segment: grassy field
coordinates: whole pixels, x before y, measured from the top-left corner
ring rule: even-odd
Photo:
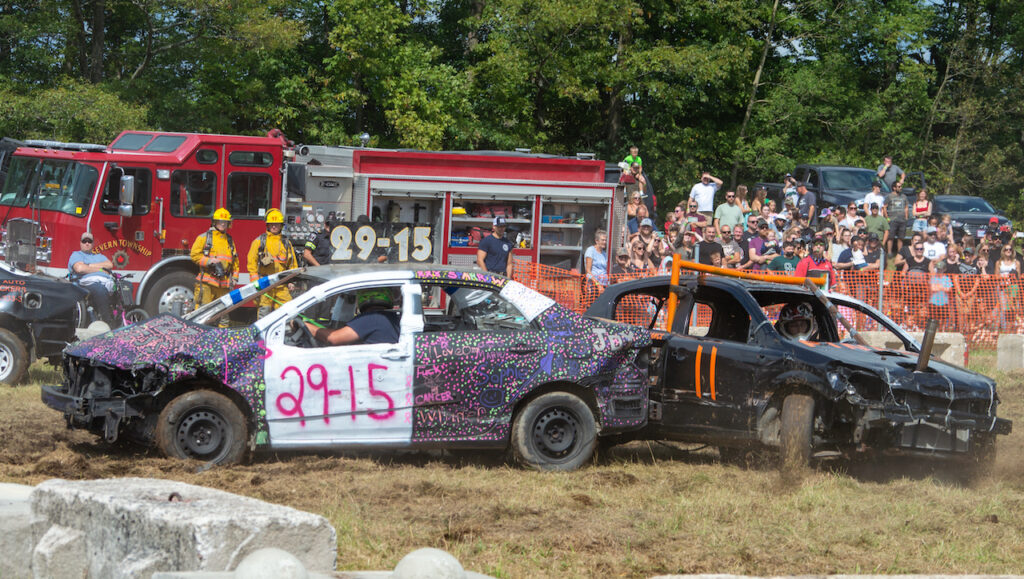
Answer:
[[[501,464],[464,463],[437,455],[410,454],[364,457],[260,454],[251,465],[198,471],[196,464],[103,445],[89,434],[64,430],[61,416],[40,404],[38,386],[0,387],[0,481],[33,484],[52,478],[70,479],[136,476],[172,479],[217,488],[321,514],[338,529],[338,569],[391,569],[404,554],[423,545],[447,549],[469,569],[501,577],[641,577],[664,573],[810,574],[831,573],[1012,574],[1024,568],[1024,415],[1024,374],[997,375],[1003,402],[999,413],[1016,421],[1014,434],[1000,439],[995,473],[966,484],[952,468],[892,459],[866,464],[826,464],[798,479],[784,478],[772,470],[721,465],[715,451],[654,443],[619,447],[609,460],[570,474],[531,473]],[[972,353],[972,367],[993,374],[995,353]],[[48,366],[32,368],[34,384],[59,379]]]

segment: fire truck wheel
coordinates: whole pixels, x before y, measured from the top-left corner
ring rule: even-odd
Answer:
[[[0,329],[0,382],[8,384],[18,384],[24,379],[28,366],[28,354],[24,345],[16,335],[7,329]]]
[[[186,271],[174,271],[160,278],[147,293],[144,303],[144,309],[152,315],[156,316],[162,313],[173,313],[173,304],[178,301],[183,303],[181,313],[187,313],[193,310],[195,275]]]

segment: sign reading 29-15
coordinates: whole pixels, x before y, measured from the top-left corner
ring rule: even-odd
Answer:
[[[432,240],[434,231],[433,226],[428,224],[396,223],[382,223],[362,224],[354,222],[343,222],[336,225],[331,233],[330,240],[334,250],[331,262],[362,262],[375,263],[383,261],[390,263],[422,262],[427,263],[434,261]]]

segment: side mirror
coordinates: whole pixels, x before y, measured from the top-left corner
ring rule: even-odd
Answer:
[[[120,203],[118,209],[118,214],[122,217],[131,217],[133,214],[135,180],[134,176],[126,175],[122,175],[120,179],[120,184],[119,197]]]

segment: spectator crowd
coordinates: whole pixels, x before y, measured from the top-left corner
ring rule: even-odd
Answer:
[[[670,210],[661,228],[655,222],[655,200],[648,195],[647,178],[636,146],[623,162],[628,236],[621,247],[613,247],[614,262],[595,270],[587,258],[584,272],[598,285],[627,278],[669,272],[674,254],[685,260],[737,270],[812,276],[828,275],[831,288],[877,305],[880,288],[887,288],[885,312],[909,329],[922,328],[928,318],[939,319],[946,329],[970,329],[976,341],[988,338],[984,332],[1024,332],[1024,298],[1021,294],[1022,255],[1015,246],[1013,232],[993,216],[988,226],[974,231],[954,227],[950,216],[934,212],[929,192],[923,187],[910,199],[902,192],[905,173],[887,156],[880,165],[871,192],[861,200],[839,207],[823,207],[812,191],[787,173],[780,199],[769,198],[767,189],[759,188],[751,195],[745,184],[723,191],[723,180],[705,170],[684,200]],[[608,236],[601,234],[601,251],[607,246]]]

